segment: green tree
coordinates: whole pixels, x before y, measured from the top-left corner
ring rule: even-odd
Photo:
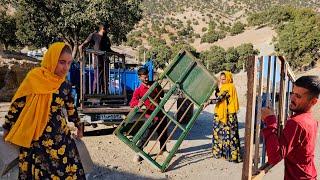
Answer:
[[[128,38],[128,39],[126,43],[127,45],[132,47],[135,48],[141,45],[142,45],[142,40],[140,39],[135,38],[131,36],[129,37]]]
[[[138,49],[138,61],[141,62],[145,60],[145,58],[148,58],[144,56],[147,54],[145,53],[149,50],[147,49],[143,46],[139,46]]]
[[[224,69],[227,70],[234,72],[237,72],[238,71],[237,64],[240,56],[237,50],[233,47],[227,49],[225,59],[225,63],[223,65]]]
[[[147,57],[155,57],[155,68],[157,68],[164,69],[169,62],[172,55],[172,52],[169,46],[162,44],[158,44],[157,46],[153,46],[147,53]]]
[[[258,21],[253,21],[253,16],[257,17],[265,22],[264,24],[269,24],[273,26],[276,30],[278,36],[274,38],[275,49],[277,53],[285,56],[291,66],[295,69],[299,68],[313,64],[318,60],[320,56],[319,52],[320,46],[320,17],[314,10],[306,8],[297,8],[290,6],[275,6],[264,12],[255,14],[251,16],[252,20],[248,20],[249,23],[254,24]]]
[[[201,39],[201,43],[204,42],[213,43],[219,40],[219,39],[223,39],[226,35],[226,33],[222,31],[209,31],[203,35]]]
[[[252,26],[256,26],[261,25],[267,22],[266,21],[264,18],[265,18],[265,17],[263,13],[253,13],[251,14],[247,17],[248,25]]]
[[[208,31],[214,31],[217,25],[216,22],[211,20],[209,23]]]
[[[259,54],[259,51],[254,49],[252,44],[250,43],[246,43],[241,45],[237,47],[236,46],[237,53],[238,51],[239,58],[237,64],[237,68],[240,69],[245,67],[247,62],[247,58],[250,56],[254,56]]]
[[[294,12],[296,11],[296,8],[291,6],[274,6],[265,11],[250,14],[247,19],[249,25],[253,26],[267,24],[271,24],[272,26],[276,26],[278,27],[282,25],[285,22],[292,20],[294,16]]]
[[[172,47],[172,55],[170,59],[171,60],[173,60],[175,56],[180,52],[178,51],[184,50],[188,51],[192,53],[195,53],[196,51],[196,49],[189,44],[188,44],[184,42],[179,42],[175,44]]]
[[[162,39],[152,36],[151,36],[147,38],[149,45],[153,47],[160,45],[166,45],[166,41]]]
[[[17,36],[16,38],[15,32],[17,31],[16,26],[16,20],[14,15],[9,15],[4,11],[0,11],[0,43],[4,45],[4,49],[7,50],[9,46],[16,46],[18,43]]]
[[[231,27],[230,32],[231,35],[235,35],[239,34],[243,32],[245,28],[245,25],[238,21],[239,22],[237,22]]]
[[[108,21],[110,25],[110,30],[111,38],[114,43],[120,43],[126,40],[126,34],[131,31],[136,23],[141,19],[140,0],[94,0],[90,1],[74,0],[59,1],[57,0],[44,0],[40,1],[36,0],[21,0],[13,2],[16,10],[17,18],[17,35],[23,44],[32,44],[38,47],[46,46],[58,37],[62,39],[73,48],[73,56],[75,56],[77,51],[77,47],[95,28],[98,22],[104,21]]]
[[[224,49],[222,47],[213,45],[208,51],[204,51],[200,56],[201,61],[204,63],[208,70],[212,72],[217,73],[225,69],[222,68],[224,68],[222,64],[225,62],[226,53]]]
[[[284,54],[288,60],[290,65],[294,68],[298,68],[305,65],[309,65],[312,61],[316,61],[319,54],[318,50],[320,47],[320,31],[319,26],[315,26],[316,22],[320,20],[313,18],[313,20],[308,18],[303,21],[295,21],[289,23],[281,29],[278,30],[278,37],[276,40],[275,48],[280,54]]]

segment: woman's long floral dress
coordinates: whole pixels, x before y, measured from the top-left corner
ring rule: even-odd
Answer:
[[[215,114],[213,122],[213,129],[212,148],[213,156],[216,158],[224,158],[228,160],[228,161],[237,162],[241,162],[240,147],[240,143],[238,127],[238,123],[237,114],[235,113],[227,113],[227,123],[225,124],[219,121],[218,116]],[[217,98],[221,101],[227,101],[228,103],[228,97],[227,95],[223,97],[219,97]]]
[[[74,122],[76,127],[79,127],[80,123],[77,112],[74,106],[74,101],[71,94],[71,87],[69,83],[64,82],[57,92],[53,93],[53,99],[51,105],[49,119],[48,123],[41,137],[37,141],[33,141],[30,148],[21,147],[19,157],[19,179],[62,179],[85,179],[84,172],[74,140],[72,139],[70,130],[67,125],[67,118],[69,122]],[[5,122],[3,126],[4,129],[9,130],[13,126],[25,105],[26,97],[21,97],[11,104],[9,111],[5,118]],[[64,115],[63,110],[65,108],[67,112],[67,116]]]

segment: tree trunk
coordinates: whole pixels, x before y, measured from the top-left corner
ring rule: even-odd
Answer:
[[[8,50],[8,46],[10,46],[6,43],[4,43],[4,50]]]
[[[78,42],[74,42],[71,40],[69,40],[65,38],[64,42],[67,44],[65,45],[67,45],[71,48],[72,52],[72,58],[75,59],[77,54],[78,46]]]
[[[75,44],[72,48],[72,58],[75,59],[77,54],[78,46],[76,42]]]

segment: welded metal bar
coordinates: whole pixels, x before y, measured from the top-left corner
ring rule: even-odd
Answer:
[[[106,89],[107,85],[106,72],[106,55],[105,53],[103,60],[103,78],[104,84],[103,82],[104,87],[103,88],[104,90],[104,94],[107,94],[106,90],[107,92],[107,87]]]
[[[176,130],[179,126],[178,124],[180,123],[184,117],[189,110],[193,105],[193,103],[191,103],[188,107],[187,109],[182,116],[178,122],[180,122],[177,124],[176,125],[174,129],[173,129],[171,133],[168,137],[164,144],[161,148],[159,152],[156,156],[155,159],[157,159],[160,154],[163,150],[167,143],[171,138],[175,132]],[[158,139],[160,139],[165,131],[167,129],[165,129],[161,134]],[[183,131],[184,132],[187,130],[184,128]],[[170,122],[172,122],[171,120]]]
[[[181,108],[182,108],[184,104],[184,103],[189,99],[185,98],[184,99],[178,108],[175,114],[176,116],[177,114]]]
[[[186,115],[190,109],[194,104],[192,103],[190,103],[188,107],[178,121],[180,123]]]
[[[121,93],[120,88],[120,69],[119,65],[120,67],[119,62],[118,60],[117,64],[118,62],[117,75],[118,76],[114,76],[118,78],[115,79],[115,83],[117,79],[118,81],[118,86],[119,84],[118,88],[119,86],[118,91],[116,87],[115,90],[115,91],[117,95],[121,95],[120,91]]]
[[[92,54],[89,54],[89,68],[88,72],[89,78],[89,94],[91,94],[91,62],[92,56],[91,58]]]
[[[276,111],[276,92],[277,94],[276,89],[276,84],[277,68],[277,58],[278,57],[274,56],[274,60],[273,73],[273,80],[272,84],[273,82],[272,88],[273,86],[272,93],[272,107],[275,113]]]
[[[148,107],[144,112],[134,124],[131,128],[129,132],[131,132],[133,129],[138,123],[142,118],[142,116],[144,116],[148,109]],[[158,98],[161,93],[163,90],[163,88],[162,88],[155,98]],[[143,100],[143,98],[140,100],[144,101],[146,100]],[[166,85],[168,83],[167,81]],[[153,87],[152,89],[154,89]],[[148,99],[148,96],[147,97]]]
[[[130,134],[132,131],[137,125],[139,123],[146,113],[148,109],[145,109],[145,110],[139,117],[135,122],[130,129],[127,134]]]
[[[132,120],[135,115],[139,110],[139,108],[138,107],[134,107],[129,113],[126,117],[125,120],[121,122],[114,132],[116,135],[122,134],[121,133],[122,131],[121,130],[123,127],[124,126],[128,124],[129,122],[130,124],[130,120]],[[127,134],[129,134],[128,132]]]
[[[160,126],[161,122],[162,123],[166,116],[163,116],[161,120],[151,134],[147,140],[142,147],[145,147],[148,143],[154,134]],[[176,99],[176,101],[172,103],[168,110],[169,112],[171,110],[173,106],[177,101],[179,99]]]
[[[152,165],[156,167],[157,168],[162,169],[162,167],[159,163],[154,160],[149,156],[144,151],[140,149],[125,136],[120,133],[115,134],[118,136],[120,140],[121,140],[130,147],[142,157],[146,160],[150,162],[151,164]]]
[[[122,87],[122,81],[121,83],[122,78],[120,69],[120,64],[119,67],[119,95],[123,94],[124,93],[124,89]],[[121,70],[124,72],[124,69]],[[122,88],[122,92],[121,94],[121,90]],[[124,74],[125,73],[122,74],[123,76]]]
[[[271,93],[270,95],[271,89],[271,85],[270,87],[271,81],[270,83],[271,79],[271,56],[269,56],[268,61],[268,67],[267,82],[267,87],[266,91],[267,95],[267,100],[266,104],[267,102],[267,107],[271,107],[271,102],[270,104],[271,100]]]
[[[125,65],[125,58],[123,57],[121,57],[122,65],[123,74],[122,74],[124,78],[122,79],[121,77],[121,82],[123,79],[123,84],[122,82],[123,86],[123,95],[127,96],[126,95],[127,91],[126,90],[126,72],[125,68],[126,70]],[[127,98],[126,99],[127,101]]]
[[[100,74],[99,69],[99,60],[98,55],[95,55],[94,58],[96,60],[96,64],[97,68],[95,69],[97,69],[96,78],[96,83],[95,81],[96,85],[96,91],[98,95],[99,93],[99,88],[100,90],[99,83],[100,85],[99,80],[100,82],[99,74],[100,76],[99,72]]]
[[[271,88],[270,84],[271,84],[271,56],[269,56],[268,61],[268,68],[267,81],[267,85],[266,96],[267,94],[266,101],[266,106],[270,108],[271,106],[271,93],[270,95]],[[263,138],[262,155],[262,164],[263,166],[266,162],[266,154],[265,139]]]
[[[188,66],[179,78],[176,83],[165,95],[159,104],[148,119],[147,121],[133,138],[133,142],[135,142],[136,143],[142,135],[143,133],[148,127],[151,123],[151,122],[156,115],[161,109],[161,108],[173,93],[174,92],[182,81],[183,80],[184,80],[186,76],[196,64],[195,61]],[[153,92],[156,86],[159,85],[159,84],[155,82],[144,96],[143,95],[142,101],[144,102],[151,92]]]
[[[166,133],[166,131],[171,123],[171,121],[169,121],[164,129],[160,135],[159,135],[158,139],[160,139],[163,135],[165,131]],[[150,153],[154,148],[156,144],[156,142],[152,147],[148,153],[149,155]],[[182,105],[178,108],[178,109],[176,113],[175,112],[174,117],[179,111],[182,106]],[[185,101],[183,101],[183,103],[182,103],[183,105]],[[160,149],[162,148],[161,146]]]
[[[111,94],[111,68],[109,65],[108,72],[108,80],[109,78],[108,83],[108,92],[109,90],[108,94]],[[112,58],[108,57],[110,60],[111,58],[110,63],[112,63],[111,59],[112,61]]]
[[[185,98],[183,102],[182,102],[180,106],[177,110],[177,111],[174,115],[175,117],[176,115],[182,107],[182,105],[186,102],[187,98]],[[167,129],[171,123],[171,121],[169,121],[164,129],[164,131],[167,130]],[[151,149],[149,153],[151,152],[155,145],[151,148]],[[163,133],[163,132],[158,136],[161,137]],[[172,104],[172,107],[174,104],[176,103]]]
[[[200,106],[193,116],[192,117],[186,127],[186,131],[182,132],[182,133],[173,147],[170,151],[168,156],[165,160],[162,165],[162,172],[164,172],[169,164],[169,163],[180,146],[183,141],[186,137],[190,131],[194,123],[199,115],[203,109],[203,105],[200,105]]]
[[[170,82],[168,80],[163,87],[162,89],[161,87],[161,89],[158,93],[154,99],[157,99],[164,90],[165,86]],[[151,98],[149,97],[149,99],[153,99]]]
[[[139,140],[145,131],[149,126],[152,122],[154,118],[161,109],[160,109],[170,97],[173,93],[176,90],[177,86],[175,86],[167,92],[159,104],[159,106],[152,112],[150,116],[144,124],[136,134],[133,138],[132,142],[135,143]],[[156,82],[155,82],[148,91],[142,98],[142,101],[145,101],[146,99],[154,89],[157,86],[154,86],[159,84]]]
[[[150,135],[146,141],[143,145],[142,147],[145,147],[149,142],[152,137],[157,130],[158,129],[165,118],[167,116],[163,116],[160,121],[156,127]],[[151,148],[150,153],[152,150]],[[150,154],[149,152],[148,154]]]
[[[185,130],[185,128],[172,117],[162,108],[161,107],[162,112],[167,116],[168,116],[168,118],[181,128],[183,130]],[[158,102],[157,104],[153,99],[149,97],[150,103],[151,101],[154,105],[158,106]]]

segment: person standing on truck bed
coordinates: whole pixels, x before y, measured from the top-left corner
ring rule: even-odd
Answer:
[[[133,96],[130,102],[130,107],[132,108],[136,106],[140,107],[144,105],[146,106],[147,110],[146,114],[146,118],[149,118],[156,106],[151,103],[149,99],[148,99],[143,102],[140,100],[149,89],[153,83],[152,81],[149,81],[148,76],[149,71],[145,68],[143,67],[138,70],[138,75],[141,82],[141,85],[134,91]],[[165,131],[161,137],[159,141],[160,141],[160,148],[163,148],[162,154],[164,155],[168,155],[168,154],[165,143],[168,137],[166,128],[168,122],[166,118],[163,118],[164,114],[160,111],[156,116],[151,124],[142,136],[140,141],[138,141],[137,146],[141,149],[145,148],[142,146],[145,144],[149,137],[157,126],[159,125],[159,126],[156,131],[159,137],[163,131]],[[165,95],[164,94],[161,87],[159,86],[154,89],[154,90],[149,96],[157,103],[159,103],[161,98]],[[138,154],[134,157],[133,161],[135,162],[139,162],[143,159]]]
[[[108,23],[106,22],[104,23],[99,23],[98,27],[98,31],[91,33],[83,43],[79,46],[80,56],[82,57],[83,46],[89,45],[89,47],[97,51],[104,51],[108,53],[119,54],[111,49],[111,43],[110,39],[107,35],[107,31],[109,27]],[[103,61],[104,55],[95,55],[94,58],[93,64],[94,68],[94,73],[93,88],[92,86],[93,92],[95,92],[97,87],[96,87],[98,76],[98,69],[99,67],[99,72],[103,72],[104,68],[103,67]],[[109,64],[110,62],[108,56],[106,59],[106,66],[105,68],[107,77],[105,78],[108,79],[109,71]],[[104,87],[105,86],[109,87],[107,85],[107,84],[102,83],[98,83],[100,84]],[[97,62],[98,59],[98,64]]]

